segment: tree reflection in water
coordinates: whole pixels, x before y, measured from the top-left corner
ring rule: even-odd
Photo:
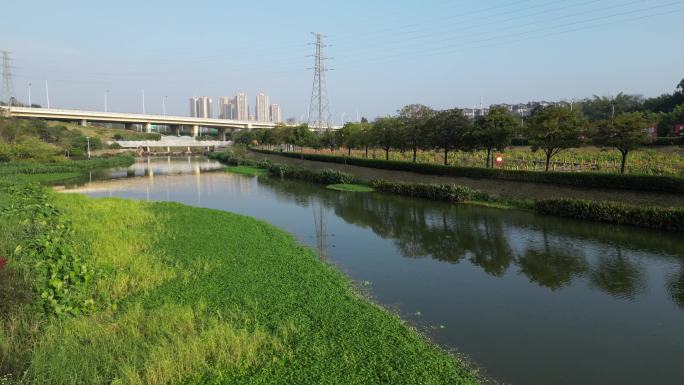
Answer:
[[[306,208],[314,201],[334,211],[336,215],[351,224],[370,229],[384,239],[391,239],[403,257],[422,258],[428,257],[455,264],[465,260],[478,267],[491,276],[502,277],[513,265],[532,282],[555,291],[571,284],[576,279],[586,277],[594,288],[615,297],[632,300],[646,288],[644,269],[638,262],[639,258],[668,258],[681,266],[680,271],[668,280],[667,289],[673,301],[684,309],[684,244],[669,237],[660,240],[655,232],[652,237],[642,235],[645,230],[540,216],[524,211],[495,209],[439,203],[380,194],[363,194],[332,191],[297,182],[276,180],[263,180],[264,185],[278,183],[275,193]],[[662,257],[663,249],[671,257]]]

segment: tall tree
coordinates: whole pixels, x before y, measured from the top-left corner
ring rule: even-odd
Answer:
[[[458,109],[451,109],[447,110],[439,111],[427,122],[431,128],[430,143],[444,151],[444,165],[448,165],[448,155],[450,151],[457,149],[466,149],[466,139],[470,132],[472,127],[472,122],[464,115],[462,110]]]
[[[373,140],[373,143],[385,151],[386,158],[384,159],[389,160],[389,151],[395,144],[398,136],[399,124],[397,118],[391,117],[382,117],[375,120],[372,126],[371,132],[371,136]]]
[[[619,150],[622,156],[621,167],[621,173],[624,173],[628,154],[633,150],[638,148],[650,142],[652,139],[645,130],[649,126],[650,122],[645,114],[638,112],[620,114],[613,119],[606,120],[601,122],[597,125],[597,139],[602,145],[613,147]]]
[[[486,167],[488,168],[492,166],[491,157],[492,150],[498,150],[502,151],[510,144],[515,133],[520,127],[520,123],[517,117],[513,115],[503,107],[495,107],[490,109],[488,114],[477,118],[475,122],[475,128],[473,131],[473,143],[476,148],[487,150]]]
[[[398,118],[401,123],[402,132],[400,137],[404,147],[413,151],[413,162],[416,162],[418,149],[425,148],[429,143],[428,120],[434,116],[435,112],[429,107],[419,104],[412,104],[404,107],[398,111]]]
[[[348,156],[351,156],[351,150],[359,145],[360,135],[360,131],[362,128],[362,123],[355,123],[347,122],[341,129],[336,132],[338,139],[339,144],[347,148]]]
[[[321,146],[327,148],[332,152],[339,147],[339,138],[336,132],[330,129],[326,129],[325,131],[320,134],[319,138]]]
[[[592,121],[596,121],[610,119],[619,114],[626,112],[632,112],[642,110],[644,101],[641,96],[621,93],[611,98],[605,96],[601,97],[594,95],[592,99],[586,99],[580,102],[580,107],[583,115],[588,119]]]
[[[578,147],[582,144],[581,133],[581,128],[578,116],[576,112],[564,107],[550,106],[539,110],[530,120],[525,131],[528,139],[533,151],[542,149],[546,156],[546,165],[545,170],[548,171],[550,162],[553,156],[557,155],[561,150],[569,148]]]

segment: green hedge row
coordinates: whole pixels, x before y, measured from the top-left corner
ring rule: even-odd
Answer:
[[[290,166],[278,164],[272,164],[268,169],[271,174],[280,176],[286,178],[302,180],[326,185],[337,184],[351,184],[356,182],[356,178],[353,175],[335,170],[330,169],[326,169],[318,171],[314,171],[306,168]]]
[[[375,179],[370,182],[370,186],[377,191],[399,195],[427,199],[436,201],[455,202],[463,202],[472,199],[475,195],[475,191],[469,188],[452,184],[432,184],[402,183],[390,182],[379,179]]]
[[[274,164],[268,160],[254,161],[236,156],[232,152],[213,153],[208,156],[227,165],[244,165],[267,169],[270,174],[280,176],[285,178],[303,180],[325,185],[336,184],[348,184],[357,182],[356,178],[350,174],[331,169],[325,169],[316,171],[301,167],[278,164]]]
[[[664,230],[684,232],[684,209],[636,206],[612,202],[604,202],[563,199],[537,200],[534,206],[536,211],[543,214],[624,225],[629,225]]]
[[[305,154],[269,151],[258,149],[252,149],[257,152],[316,161],[335,163],[390,170],[409,171],[423,174],[484,179],[498,179],[538,183],[543,183],[581,187],[620,189],[677,193],[684,193],[684,178],[678,177],[605,173],[587,172],[548,172],[516,170],[493,169],[473,167],[447,166],[437,164],[419,163],[387,160],[337,156],[318,154]]]

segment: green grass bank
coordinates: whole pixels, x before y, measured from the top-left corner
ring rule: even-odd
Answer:
[[[478,384],[478,375],[459,358],[440,350],[395,316],[357,294],[347,279],[286,233],[255,219],[219,211],[189,207],[180,204],[89,198],[84,196],[54,193],[36,185],[5,179],[0,186],[0,252],[8,261],[0,273],[1,322],[0,337],[0,377],[3,384],[250,384],[293,383],[339,384]]]

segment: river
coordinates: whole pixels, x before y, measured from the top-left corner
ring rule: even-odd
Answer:
[[[529,212],[439,203],[373,193],[348,193],[329,190],[316,185],[267,177],[252,177],[213,171],[222,165],[204,158],[143,158],[130,168],[99,171],[66,188],[95,197],[117,197],[158,201],[171,201],[243,214],[261,219],[292,233],[299,241],[310,246],[355,281],[373,300],[391,309],[429,336],[435,343],[462,354],[489,377],[504,383],[538,385],[589,384],[684,384],[684,239],[681,235],[537,215]]]

